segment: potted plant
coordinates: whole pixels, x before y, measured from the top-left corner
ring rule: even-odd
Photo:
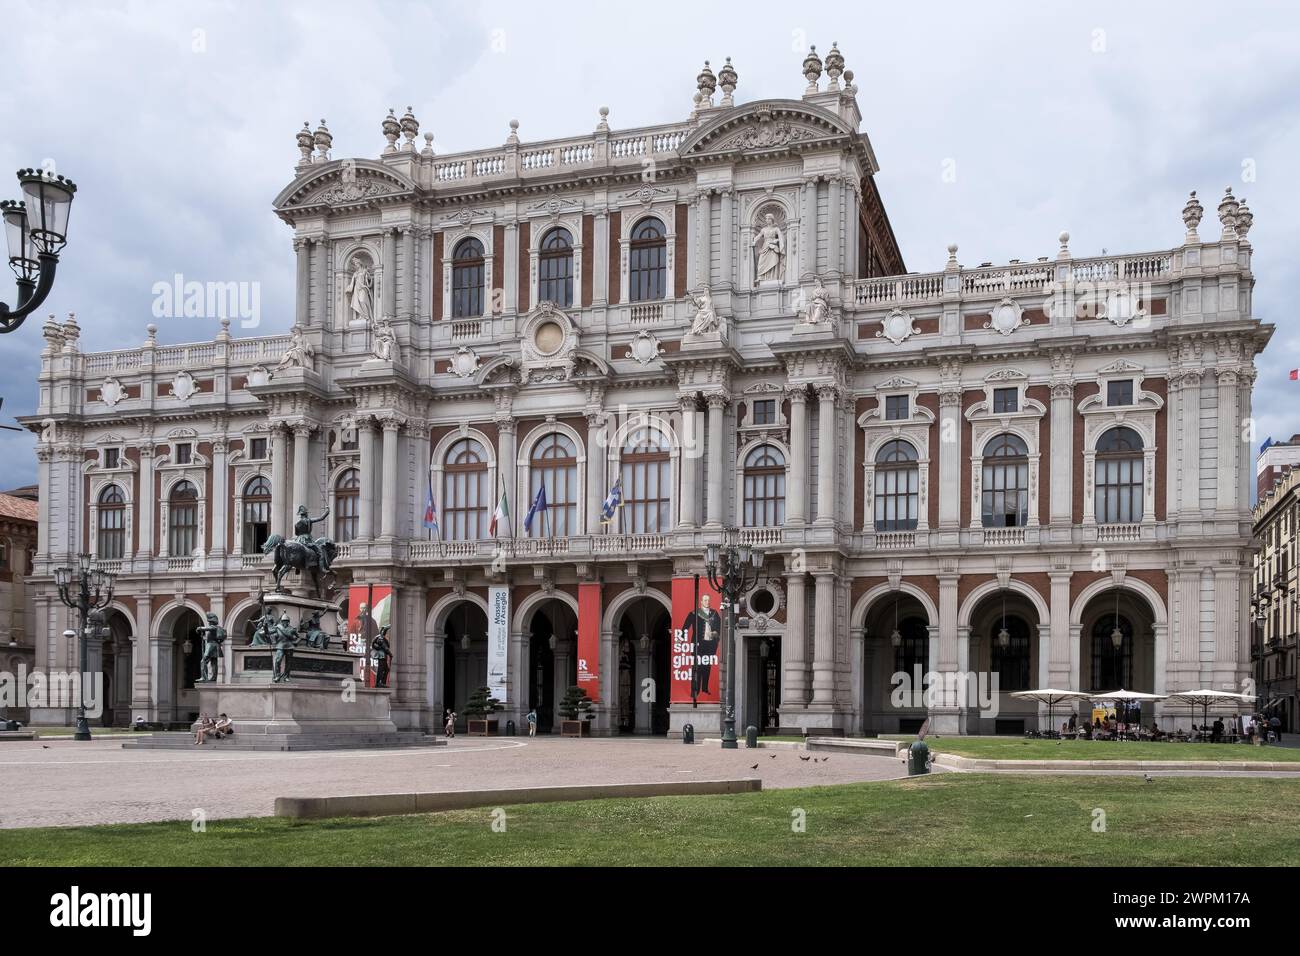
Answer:
[[[593,717],[593,703],[580,686],[573,686],[568,688],[557,706],[557,710],[561,718],[561,737],[578,737],[591,736],[591,721]]]
[[[491,716],[504,708],[501,702],[493,696],[489,687],[484,686],[474,691],[466,702],[464,710],[467,720],[467,734],[471,736],[490,736],[498,734],[498,721]]]

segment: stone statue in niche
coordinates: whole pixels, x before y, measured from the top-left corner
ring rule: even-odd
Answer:
[[[776,216],[769,212],[763,218],[763,224],[759,226],[752,245],[758,254],[755,272],[755,283],[774,280],[779,281],[784,278],[784,268],[786,252],[784,235],[776,220]]]
[[[353,321],[370,326],[372,319],[372,307],[373,277],[366,263],[359,259],[354,259],[355,268],[348,281],[346,289],[350,314]]]
[[[372,347],[372,354],[379,360],[390,363],[400,361],[400,351],[396,335],[389,318],[385,317],[372,327],[373,342]]]

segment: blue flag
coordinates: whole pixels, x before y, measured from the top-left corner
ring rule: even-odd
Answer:
[[[602,523],[608,523],[612,521],[622,503],[623,493],[620,475],[615,481],[609,493],[602,506]]]
[[[423,518],[423,526],[439,534],[440,532],[437,516],[436,505],[433,498],[433,494],[431,484],[427,490],[426,506]]]
[[[547,502],[544,482],[539,488],[532,504],[524,520],[523,525],[526,533],[531,536],[531,525],[534,518],[538,513],[547,511]]]

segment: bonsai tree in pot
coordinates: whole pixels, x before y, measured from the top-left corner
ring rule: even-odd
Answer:
[[[557,710],[561,718],[561,735],[577,737],[590,736],[593,702],[581,686],[573,686],[568,688],[557,706]]]
[[[466,702],[464,710],[467,720],[467,733],[472,736],[485,736],[498,734],[498,721],[491,716],[502,710],[503,706],[499,700],[492,696],[491,688],[484,686],[474,691]]]

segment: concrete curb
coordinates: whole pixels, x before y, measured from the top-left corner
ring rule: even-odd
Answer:
[[[960,770],[1140,770],[1189,770],[1250,772],[1273,771],[1300,773],[1300,762],[1234,761],[1184,761],[1068,760],[996,760],[969,758],[937,751],[934,758],[936,764]]]
[[[611,798],[630,798],[759,792],[762,788],[760,778],[725,780],[539,787],[531,788],[385,794],[329,797],[277,797],[274,806],[274,816],[303,819],[414,814],[489,806],[493,807],[523,804],[578,801]]]
[[[906,751],[907,743],[867,738],[809,737],[807,743],[807,749],[811,751],[855,751],[866,754],[896,758]]]
[[[805,749],[804,741],[758,741],[757,749],[769,748],[774,749],[799,750]],[[721,738],[701,738],[701,743],[721,746]],[[754,749],[746,747],[742,739],[739,743],[739,750]]]

